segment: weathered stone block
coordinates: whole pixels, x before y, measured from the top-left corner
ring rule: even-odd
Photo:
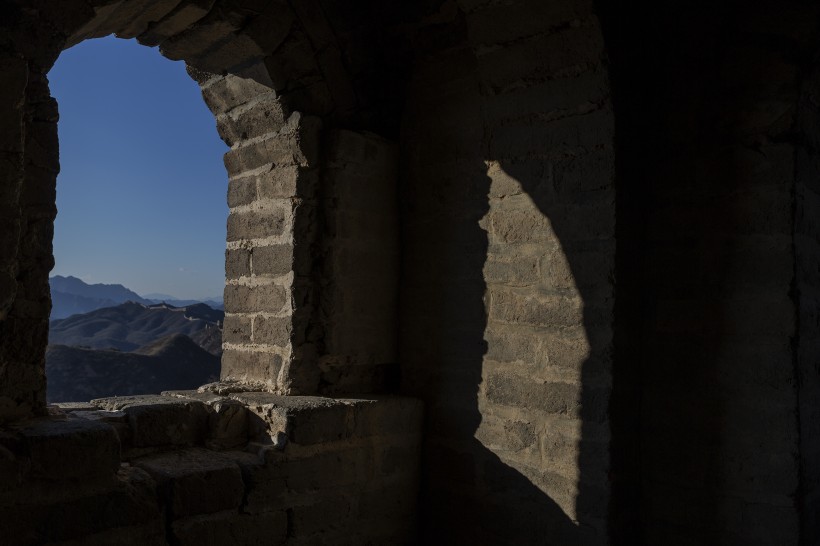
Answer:
[[[232,75],[228,75],[205,87],[202,91],[203,97],[210,110],[218,115],[229,111],[256,98],[274,100],[275,95],[270,88],[252,79]]]
[[[201,389],[197,391],[163,391],[162,396],[197,400],[203,402],[208,410],[208,430],[204,445],[210,449],[221,450],[235,448],[245,445],[248,440],[248,425],[247,412],[242,404],[205,389]]]
[[[277,276],[289,273],[292,269],[294,259],[293,255],[294,249],[292,245],[288,244],[277,245],[258,247],[253,248],[252,261],[252,269],[254,275],[272,275]]]
[[[220,400],[211,405],[212,410],[208,422],[208,433],[205,445],[211,449],[221,450],[241,447],[247,443],[249,432],[248,413],[243,405],[233,400]]]
[[[295,444],[307,445],[337,440],[350,436],[351,431],[348,425],[350,406],[343,402],[327,398],[300,396],[283,396],[258,392],[256,393],[238,393],[230,396],[243,403],[264,422],[271,437],[275,437],[278,432],[284,433]]]
[[[144,0],[137,2],[130,2],[126,3],[116,11],[116,15],[107,21],[104,25],[110,28],[116,33],[117,37],[127,39],[134,38],[144,33],[180,5],[188,3],[180,0]]]
[[[318,118],[309,117],[303,117],[298,113],[294,113],[288,119],[285,125],[277,133],[258,141],[231,150],[224,155],[224,162],[229,174],[236,175],[271,163],[277,166],[289,166],[312,167],[318,165],[321,122]]]
[[[221,377],[226,380],[249,381],[254,381],[271,384],[278,378],[282,365],[282,359],[281,355],[263,352],[226,348],[223,353]]]
[[[559,382],[538,382],[509,373],[498,373],[490,376],[487,383],[487,397],[491,402],[512,407],[523,407],[536,409],[549,413],[563,415],[591,422],[604,422],[606,418],[609,393],[607,388],[594,389],[590,388],[581,389],[579,385]]]
[[[307,169],[302,167],[285,165],[275,167],[264,173],[257,175],[259,198],[288,198],[295,197],[310,198],[314,196],[319,184],[318,169]]]
[[[484,276],[488,282],[505,284],[509,286],[530,286],[537,283],[539,277],[538,256],[517,256],[511,261],[494,259],[488,255],[488,259],[483,268]]]
[[[288,456],[286,447],[284,453],[276,449],[268,449],[265,453],[265,462],[245,460],[239,462],[243,469],[243,475],[248,485],[247,501],[243,508],[249,513],[265,513],[312,502],[330,492],[348,491],[352,492],[372,479],[374,463],[372,450],[361,447],[346,447],[342,444],[339,449],[333,449],[297,458]]]
[[[251,258],[250,251],[245,249],[228,249],[225,254],[225,258],[226,278],[230,280],[239,278],[245,276],[250,276],[251,270],[250,260]]]
[[[280,313],[287,302],[287,292],[285,288],[278,285],[270,284],[251,286],[230,284],[225,286],[224,295],[225,309],[226,313],[250,313],[259,312]]]
[[[237,30],[231,21],[207,18],[181,32],[161,41],[160,50],[163,56],[173,60],[185,60],[189,63],[211,72],[218,73],[228,67],[201,66],[200,62],[206,51],[211,50],[220,42],[231,38]]]
[[[584,320],[584,308],[583,301],[579,298],[515,292],[498,290],[492,292],[489,313],[491,319],[510,323],[559,328],[564,328],[582,324]]]
[[[258,316],[253,319],[253,341],[257,343],[269,344],[283,346],[287,346],[291,339],[292,325],[292,321],[291,317],[272,317]]]
[[[278,98],[272,93],[262,95],[247,106],[247,110],[235,116],[231,114],[224,115],[217,118],[217,128],[221,137],[231,146],[241,140],[258,137],[278,131],[285,123],[286,117]]]
[[[227,200],[228,204],[231,208],[251,203],[256,200],[257,196],[256,182],[256,178],[251,176],[229,180]]]
[[[488,45],[514,41],[520,38],[545,33],[548,29],[567,24],[573,20],[581,19],[587,16],[588,5],[584,2],[572,2],[556,4],[546,4],[525,2],[513,5],[498,5],[492,4],[482,9],[477,9],[468,15],[468,22],[470,41],[474,44],[481,44]]]
[[[319,501],[314,504],[293,507],[292,514],[291,531],[294,537],[305,537],[327,533],[336,530],[348,528],[350,522],[355,521],[350,501],[347,497],[340,495],[334,495]]]
[[[84,480],[89,481],[112,480],[120,464],[120,446],[118,437],[114,429],[105,423],[76,418],[62,419],[38,419],[14,426],[11,430],[15,431],[18,438],[14,445],[5,446],[13,452],[22,447],[24,451],[15,455],[29,459],[30,468],[27,473],[30,478],[53,481],[70,480]],[[0,437],[0,445],[4,444],[4,439]]]
[[[229,511],[187,518],[175,521],[172,525],[172,532],[181,546],[200,546],[209,545],[220,546],[261,544],[273,546],[286,542],[288,524],[287,513],[283,510],[260,514],[239,514],[234,511]]]
[[[229,242],[233,241],[280,236],[283,234],[286,222],[286,217],[289,211],[282,207],[277,207],[263,211],[235,212],[230,213],[227,223],[227,238]]]
[[[600,110],[584,116],[572,117],[560,119],[543,126],[530,126],[522,124],[512,124],[495,129],[490,152],[495,159],[513,159],[530,155],[544,154],[548,151],[559,156],[560,150],[575,149],[596,149],[611,143],[614,129],[612,112],[608,110]]]
[[[123,410],[127,415],[131,433],[131,442],[134,447],[145,447],[171,445],[192,445],[200,443],[204,440],[207,428],[208,411],[203,403],[195,400],[147,395],[149,396],[128,396],[91,400],[95,405],[108,410]]]
[[[206,514],[228,510],[237,510],[241,504],[244,492],[244,485],[239,466],[231,460],[214,452],[198,448],[194,448],[137,458],[131,464],[144,470],[156,480],[160,491],[171,512],[171,518],[176,519],[201,514]]]
[[[344,398],[339,400],[352,406],[352,432],[356,437],[401,435],[407,438],[420,438],[421,432],[423,412],[423,403],[415,398],[388,396],[369,396],[361,399]]]
[[[223,343],[230,343],[239,344],[246,343],[250,343],[251,339],[252,325],[252,318],[248,316],[230,314],[226,314],[223,325]]]
[[[53,490],[30,501],[4,506],[0,513],[0,527],[11,544],[58,544],[106,546],[110,544],[134,545],[139,544],[164,544],[164,526],[157,506],[154,482],[144,471],[134,468],[123,468],[118,475],[118,480],[102,491],[85,492],[81,489],[67,490]],[[126,529],[132,531],[131,537],[121,541],[112,539],[122,538]]]

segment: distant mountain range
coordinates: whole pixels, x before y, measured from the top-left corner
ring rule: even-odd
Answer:
[[[206,299],[201,302],[197,300],[180,300],[164,294],[151,294],[144,297],[119,284],[88,284],[73,276],[54,276],[49,279],[51,289],[52,301],[51,320],[60,319],[106,307],[110,307],[130,301],[147,305],[164,302],[180,308],[198,303],[205,303],[216,309],[223,309],[222,302],[216,299]]]
[[[221,326],[225,313],[201,303],[184,307],[177,307],[166,304],[147,304],[127,302],[115,306],[98,309],[90,312],[50,321],[49,343],[82,347],[94,349],[115,349],[121,351],[132,351],[172,334],[184,334],[206,349],[217,354],[221,352]]]
[[[47,398],[49,402],[81,401],[104,396],[159,393],[163,390],[193,388],[218,379],[220,366],[223,312],[202,303],[179,307],[163,303],[152,304],[128,302],[50,321],[49,344],[46,355],[46,371],[48,379]]]
[[[49,402],[78,402],[106,396],[120,396],[138,394],[153,394],[172,389],[193,389],[203,384],[217,380],[220,372],[220,358],[204,350],[185,335],[173,333],[131,353],[115,351],[87,349],[62,345],[49,345],[46,355],[46,372],[48,379],[47,398]]]

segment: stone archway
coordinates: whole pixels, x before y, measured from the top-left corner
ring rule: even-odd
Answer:
[[[53,264],[51,247],[54,213],[54,185],[59,167],[56,126],[58,115],[45,75],[62,49],[87,39],[113,34],[155,47],[167,58],[185,60],[217,122],[218,133],[232,148],[224,157],[229,179],[228,197],[230,209],[226,262],[226,341],[222,375],[284,393],[316,393],[321,383],[347,382],[353,390],[373,390],[372,371],[396,359],[389,346],[374,360],[369,348],[345,346],[346,357],[326,359],[326,374],[320,371],[317,360],[326,350],[321,331],[333,329],[335,311],[324,312],[320,321],[317,288],[323,270],[340,261],[318,226],[335,223],[338,204],[353,204],[353,196],[340,197],[332,178],[345,179],[343,157],[354,156],[364,143],[388,154],[360,156],[358,162],[371,162],[390,188],[395,172],[389,143],[373,136],[360,141],[333,127],[359,124],[370,115],[360,106],[331,28],[317,1],[293,7],[282,1],[249,6],[240,2],[219,2],[147,0],[135,2],[75,2],[57,7],[45,3],[12,6],[9,31],[11,41],[0,62],[8,81],[2,102],[3,154],[3,238],[0,255],[0,330],[0,420],[44,411],[44,354],[49,306],[47,276]],[[359,361],[367,365],[367,373],[345,374],[338,369]],[[325,247],[323,263],[318,265],[310,250]],[[333,289],[325,291],[325,307],[333,307]],[[394,247],[394,242],[383,237],[373,244]],[[385,328],[392,328],[393,307],[389,309]],[[332,202],[319,200],[321,184]],[[331,161],[324,174],[320,171],[323,161]],[[388,207],[378,218],[382,221],[392,210]],[[387,259],[395,261],[395,247]],[[367,224],[354,229],[372,230]]]

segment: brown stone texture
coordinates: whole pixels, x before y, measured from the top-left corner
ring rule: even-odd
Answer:
[[[0,498],[0,528],[18,544],[329,544],[344,543],[607,544],[812,544],[820,541],[820,439],[818,183],[818,10],[811,3],[790,0],[735,3],[556,0],[461,0],[364,4],[326,0],[252,2],[235,0],[11,1],[0,6]],[[44,367],[58,152],[56,108],[45,75],[63,48],[113,32],[185,61],[230,150],[225,154],[227,219],[223,381],[194,392],[100,400],[76,407],[46,408]],[[364,393],[396,392],[416,399]]]
[[[393,397],[342,399],[279,396],[264,392],[247,392],[225,396],[204,390],[167,392],[160,396],[124,397],[95,400],[92,404],[67,404],[50,417],[19,422],[0,433],[2,487],[0,491],[0,522],[11,544],[265,544],[334,543],[343,541],[381,543],[405,542],[412,537],[421,435],[421,402],[412,399]],[[192,441],[169,443],[169,439],[190,438],[184,430],[186,417],[169,418],[171,408],[205,416],[202,434]]]
[[[323,335],[323,346],[319,357],[320,379],[320,392],[331,393],[385,391],[392,376],[398,377],[396,343],[399,251],[398,242],[397,152],[393,144],[372,134],[338,131],[331,138],[328,163],[323,172],[322,200],[325,230],[322,239],[322,284],[319,310]]]
[[[429,470],[423,481],[424,533],[445,533],[446,539],[496,543],[606,543],[609,498],[608,417],[613,331],[615,220],[613,117],[600,23],[589,5],[581,2],[545,3],[523,2],[511,7],[484,2],[449,22],[454,36],[434,48],[414,69],[403,129],[402,172],[405,178],[400,353],[402,360],[402,389],[425,400],[427,411],[425,461]]]

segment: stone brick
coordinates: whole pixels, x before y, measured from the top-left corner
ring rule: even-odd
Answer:
[[[226,313],[249,313],[262,312],[277,313],[281,311],[287,302],[287,293],[284,287],[271,284],[252,286],[228,284],[225,288],[224,295],[225,309]]]
[[[228,249],[225,253],[225,260],[226,278],[230,280],[237,279],[241,277],[250,276],[251,272],[250,267],[250,251],[245,249]]]
[[[192,400],[196,400],[206,404],[208,411],[208,428],[204,445],[210,449],[223,450],[244,446],[248,441],[248,425],[247,412],[241,404],[216,393],[206,390],[202,392],[189,390],[182,391],[162,391],[162,396]]]
[[[275,166],[268,171],[256,176],[258,183],[258,189],[260,198],[273,198],[277,199],[294,197],[304,195],[300,188],[300,181],[305,175],[305,171],[297,166]]]
[[[260,486],[263,481],[269,482],[274,491],[281,488],[281,484],[286,484],[289,495],[300,495],[326,491],[355,490],[358,485],[370,480],[374,464],[372,451],[359,446],[341,447],[299,458],[287,456],[283,459],[276,457],[266,463],[266,467],[254,478]],[[273,495],[269,495],[269,500],[275,500]]]
[[[536,283],[539,278],[538,257],[528,256],[518,256],[512,261],[493,259],[488,255],[488,259],[484,266],[484,276],[487,281],[491,283],[501,283],[511,286],[530,286]]]
[[[553,78],[571,77],[580,70],[586,68],[590,62],[596,58],[597,52],[603,50],[602,37],[598,26],[589,25],[564,28],[555,33],[537,34],[511,43],[502,48],[489,48],[482,51],[478,59],[479,67],[483,80],[495,90],[501,90],[515,87],[529,81],[539,81],[544,74],[550,74]],[[510,58],[515,58],[515,62],[510,62]]]
[[[520,81],[513,82],[511,89],[488,100],[486,106],[488,122],[494,125],[501,125],[515,119],[528,118],[537,110],[542,119],[556,119],[588,113],[600,109],[609,94],[608,78],[606,72],[598,70],[585,72],[574,77],[553,79],[544,82],[524,84]]]
[[[207,429],[208,410],[202,402],[186,399],[146,395],[148,396],[127,396],[92,400],[92,403],[103,409],[110,410],[123,410],[127,415],[131,433],[131,442],[134,447],[143,447],[173,445],[192,445],[200,443],[204,440]]]
[[[262,136],[280,130],[286,121],[286,117],[279,100],[274,93],[268,93],[255,100],[247,110],[237,115],[225,115],[217,118],[217,128],[221,137],[231,146],[239,141]]]
[[[596,389],[586,388],[582,390],[579,385],[560,382],[535,382],[527,378],[508,373],[499,373],[490,376],[487,385],[487,396],[490,401],[507,406],[533,408],[549,413],[563,415],[591,422],[602,422],[606,419],[609,394],[607,389]]]
[[[248,413],[244,406],[232,400],[220,400],[211,404],[211,412],[208,419],[208,432],[205,444],[209,449],[221,450],[239,448],[247,443],[249,435]]]
[[[105,26],[111,29],[119,38],[128,39],[135,38],[148,30],[151,25],[156,26],[156,22],[160,21],[181,4],[188,4],[179,0],[143,0],[139,2],[130,2],[126,3],[116,11],[114,16],[105,22]]]
[[[278,207],[262,212],[253,211],[249,212],[233,212],[228,216],[227,229],[227,238],[228,242],[246,239],[273,237],[283,235],[286,223],[286,209]]]
[[[284,433],[292,443],[303,445],[309,445],[337,440],[348,437],[352,432],[348,426],[349,420],[350,406],[340,401],[326,398],[301,396],[284,396],[258,392],[253,393],[238,393],[230,396],[243,403],[265,423],[273,438],[278,432]]]
[[[292,269],[294,259],[293,255],[294,249],[291,244],[281,244],[283,245],[262,246],[253,248],[252,261],[252,268],[254,275],[270,275],[277,276],[289,273]]]
[[[234,511],[229,511],[181,519],[174,522],[171,527],[174,536],[181,546],[263,544],[273,546],[286,543],[288,523],[286,512],[281,510],[259,514],[239,514]]]
[[[356,437],[401,435],[407,438],[420,438],[422,422],[423,406],[420,401],[412,398],[393,396],[371,396],[355,399],[344,398],[340,400],[351,405],[353,410],[353,431]]]
[[[274,317],[256,316],[253,322],[253,341],[257,343],[269,344],[283,346],[287,346],[291,340],[292,322],[292,317]]]
[[[345,496],[332,496],[310,505],[294,507],[292,511],[292,535],[297,538],[323,534],[340,529],[346,529],[352,520],[354,521],[350,502]]]
[[[536,156],[559,156],[568,151],[593,149],[612,143],[613,120],[611,111],[601,110],[584,116],[560,119],[543,126],[530,126],[523,124],[512,124],[495,129],[490,153],[497,159],[511,159]]]
[[[7,82],[0,93],[0,126],[4,132],[0,140],[0,152],[12,152],[19,153],[23,151],[23,111],[21,107],[28,78],[28,68],[25,60],[4,56],[0,58],[0,70],[5,76]]]
[[[233,314],[226,314],[223,325],[223,342],[237,344],[250,343],[252,331],[252,318],[248,316],[237,315]]]
[[[583,324],[584,316],[584,306],[580,298],[572,297],[518,293],[500,290],[492,292],[489,308],[489,315],[491,319],[505,322],[538,326],[561,328]]]
[[[142,470],[134,468],[125,468],[119,472],[119,479],[108,488],[89,490],[75,487],[69,491],[52,489],[51,494],[41,495],[31,501],[5,505],[0,512],[0,526],[14,544],[64,544],[74,546],[86,545],[101,546],[112,544],[135,545],[164,543],[165,534],[161,516],[157,506],[153,480]],[[121,542],[116,539],[122,539],[124,534],[127,538]]]
[[[230,348],[226,348],[223,352],[221,378],[242,381],[259,381],[272,384],[279,376],[283,364],[281,355],[265,352],[249,351]]]
[[[225,113],[238,106],[257,98],[270,98],[274,96],[270,88],[252,79],[231,75],[227,75],[202,90],[203,98],[210,109],[217,115]]]
[[[483,44],[487,45],[511,42],[517,39],[548,32],[551,28],[567,26],[571,21],[587,17],[588,2],[571,2],[556,4],[543,4],[526,2],[513,5],[498,5],[494,4],[483,9],[477,9],[468,16],[467,21],[471,42],[475,44]],[[500,20],[505,23],[499,25]]]
[[[236,174],[272,163],[277,166],[290,166],[313,167],[318,165],[322,123],[319,118],[308,116],[303,116],[297,112],[290,115],[285,124],[278,133],[255,143],[233,149],[226,154],[224,159],[226,167],[231,174]]]
[[[256,181],[255,177],[243,177],[229,180],[227,198],[228,206],[232,208],[237,206],[249,204],[256,200],[257,196]]]
[[[172,518],[176,519],[199,514],[206,514],[229,510],[237,510],[242,502],[244,491],[244,484],[239,466],[231,460],[213,452],[198,448],[194,448],[143,457],[134,460],[132,464],[148,472],[156,481],[168,504]]]
[[[24,450],[16,455],[28,460],[27,476],[31,478],[58,482],[62,480],[83,480],[89,482],[104,480],[112,480],[120,464],[120,446],[117,434],[111,426],[104,423],[80,419],[57,420],[51,419],[39,419],[18,425],[13,428],[17,437],[12,444],[4,446],[13,453],[19,448]],[[13,440],[0,437],[0,445],[8,444],[7,440]]]
[[[172,60],[183,60],[209,72],[218,73],[229,67],[222,67],[202,66],[201,61],[207,51],[211,50],[221,42],[231,38],[237,29],[231,21],[206,18],[179,33],[169,37],[160,43],[160,51],[162,55]]]

